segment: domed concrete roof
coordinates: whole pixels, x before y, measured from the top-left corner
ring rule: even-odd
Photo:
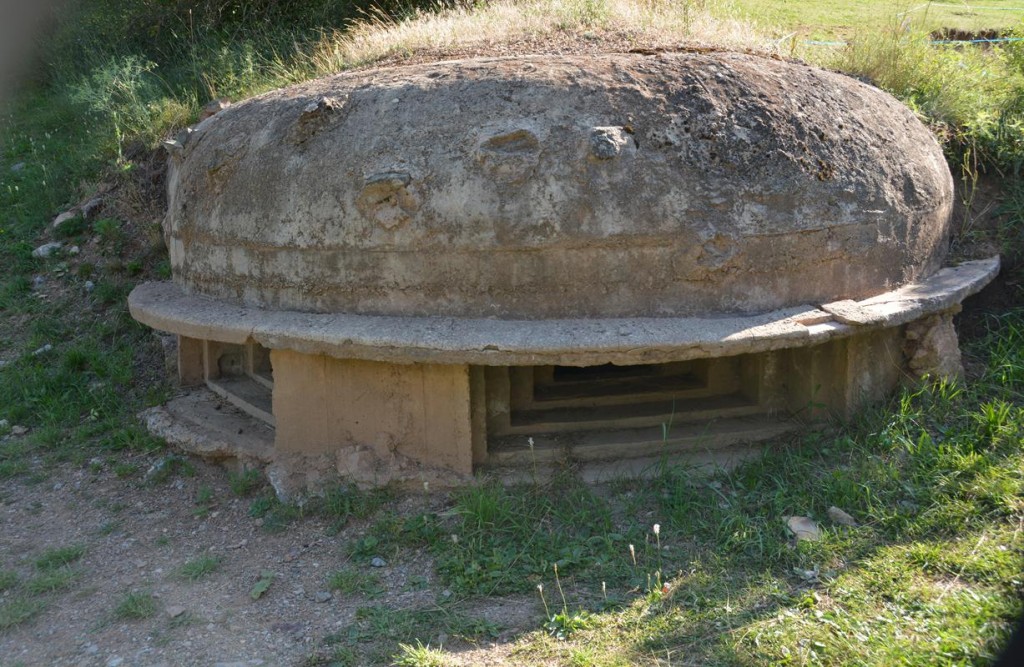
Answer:
[[[933,274],[946,252],[953,183],[937,141],[909,110],[885,93],[845,76],[794,63],[746,54],[681,52],[651,55],[545,56],[435,63],[344,74],[272,92],[233,106],[198,125],[172,163],[167,224],[174,280],[187,291],[273,309],[331,313],[543,319],[755,313],[802,304],[867,298]]]

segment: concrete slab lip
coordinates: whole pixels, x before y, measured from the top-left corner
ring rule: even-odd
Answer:
[[[806,346],[875,329],[899,326],[933,313],[946,312],[990,282],[1000,270],[998,256],[944,268],[925,279],[861,301],[840,301],[818,306],[807,304],[754,315],[707,317],[511,320],[472,318],[326,314],[268,310],[188,293],[172,282],[139,284],[128,297],[131,315],[149,327],[193,338],[234,343],[255,342],[270,349],[288,349],[307,354],[321,354],[337,358],[406,363],[470,364],[498,366],[552,364],[556,365],[645,364],[723,356]]]

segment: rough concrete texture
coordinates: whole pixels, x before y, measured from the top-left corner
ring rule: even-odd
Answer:
[[[926,317],[907,326],[904,350],[908,360],[907,365],[914,377],[953,378],[962,376],[964,371],[956,332],[952,319],[954,312],[944,312]]]
[[[414,480],[433,481],[472,474],[472,437],[469,368],[463,365],[389,364],[302,354],[285,350],[272,350],[271,357],[274,369],[273,411],[277,421],[275,448],[281,469],[307,476],[310,469],[364,483],[380,485],[393,481]],[[321,465],[309,465],[317,456],[326,457]],[[281,486],[297,487],[282,476]],[[317,486],[316,479],[305,482]]]
[[[854,324],[852,315],[842,318],[807,305],[747,316],[680,318],[637,318],[558,320],[513,320],[375,316],[267,311],[200,296],[189,296],[172,283],[146,283],[136,287],[128,298],[132,316],[151,327],[189,337],[240,344],[251,340],[268,348],[293,350],[307,354],[402,363],[425,362],[440,364],[519,365],[578,365],[659,363],[808,346],[877,329],[898,326],[933,313],[945,311],[985,286],[998,273],[1000,260],[996,257],[944,268],[924,280],[866,301],[847,304],[846,313],[883,313],[884,317],[870,316]]]
[[[199,124],[172,153],[166,226],[175,280],[189,292],[275,309],[359,314],[523,318],[675,316],[763,312],[802,304],[864,299],[932,274],[945,254],[953,183],[937,142],[909,110],[889,96],[854,79],[795,63],[747,54],[682,52],[651,55],[548,56],[469,60],[348,73],[268,93],[226,109]]]

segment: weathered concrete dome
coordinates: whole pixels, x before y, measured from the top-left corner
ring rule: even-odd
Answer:
[[[363,484],[458,484],[479,471],[514,475],[556,461],[578,462],[590,478],[655,470],[672,455],[734,461],[750,442],[774,437],[826,416],[848,417],[909,379],[962,372],[953,318],[964,298],[982,288],[999,270],[998,257],[943,267],[952,197],[952,180],[937,143],[912,113],[886,94],[852,79],[793,63],[743,54],[691,53],[538,56],[437,63],[345,74],[258,96],[205,120],[172,148],[167,221],[174,282],[141,284],[128,297],[134,318],[177,336],[178,378],[191,392],[143,414],[148,429],[192,453],[263,467],[281,497],[317,490],[339,478]]]
[[[167,228],[174,278],[186,291],[281,310],[389,315],[527,318],[679,316],[761,312],[801,304],[871,297],[933,274],[945,254],[952,199],[952,179],[937,142],[908,109],[883,92],[845,76],[752,54],[679,53],[466,60],[344,74],[273,92],[236,105],[198,125],[173,162]]]

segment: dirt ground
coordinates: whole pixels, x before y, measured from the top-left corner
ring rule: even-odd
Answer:
[[[355,521],[333,536],[322,517],[304,517],[277,533],[268,532],[248,511],[251,500],[232,494],[225,470],[195,460],[193,473],[153,484],[118,478],[107,464],[95,459],[87,468],[69,465],[47,473],[43,480],[9,479],[0,482],[0,570],[15,571],[23,582],[34,575],[34,561],[47,549],[81,545],[85,554],[70,566],[76,574],[73,583],[63,591],[38,596],[47,606],[37,618],[0,633],[0,665],[151,666],[315,665],[332,652],[324,640],[354,624],[358,608],[374,604],[392,609],[454,609],[500,628],[500,636],[476,645],[445,635],[422,637],[423,644],[442,645],[464,664],[506,664],[508,641],[524,629],[534,629],[543,612],[534,598],[489,599],[485,605],[458,602],[436,581],[430,556],[414,550],[382,555],[387,565],[379,568],[350,561],[345,544],[362,536],[369,524]],[[324,602],[328,575],[346,566],[380,578],[383,593],[374,599],[335,592]],[[156,604],[152,617],[135,620],[120,618],[114,610],[130,592],[151,595]],[[400,497],[391,508],[400,514],[444,509],[444,495]],[[219,569],[196,582],[181,576],[181,565],[202,555],[221,558]],[[273,581],[264,596],[254,600],[249,591],[265,572],[273,572]],[[130,461],[141,471],[158,459],[155,455]],[[197,506],[196,498],[207,494],[212,500]],[[379,658],[367,658],[355,664],[378,664]]]

